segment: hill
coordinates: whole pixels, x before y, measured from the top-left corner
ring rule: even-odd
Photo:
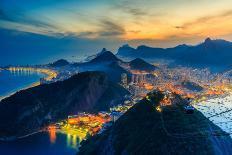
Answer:
[[[77,67],[82,71],[101,71],[105,73],[110,78],[108,79],[114,82],[120,82],[122,73],[125,73],[129,75],[130,73],[122,67],[119,65],[123,63],[123,61],[116,57],[112,52],[108,51],[104,48],[103,49],[103,50],[96,55],[95,58],[94,58],[88,62],[82,63],[76,63],[72,65],[76,67]]]
[[[130,62],[129,63],[130,68],[134,70],[149,71],[153,71],[157,69],[158,68],[154,66],[139,58],[137,58],[135,59]]]
[[[90,61],[88,62],[91,63],[96,63],[109,62],[113,62],[120,61],[112,52],[108,51],[104,48],[103,49],[98,55],[97,53],[97,56]]]
[[[36,87],[20,91],[13,95],[5,99],[0,102],[0,136],[11,136],[20,135],[34,131],[41,127],[49,121],[55,121],[66,118],[71,114],[76,114],[79,112],[96,112],[104,110],[108,110],[110,106],[116,103],[120,103],[119,101],[123,99],[124,95],[128,94],[128,91],[123,88],[117,84],[110,82],[105,74],[101,72],[84,72],[76,75],[66,80],[53,83],[49,84],[40,85]]]
[[[176,95],[174,99],[177,104],[162,108],[162,112],[157,111],[156,108],[163,96],[164,95],[159,92],[149,95],[151,99],[151,102],[144,99],[134,106],[116,121],[114,125],[104,132],[91,138],[88,140],[82,143],[79,154],[83,155],[90,154],[96,154],[100,155],[109,154],[165,154],[169,155],[174,154],[230,154],[232,151],[231,147],[232,145],[232,141],[229,135],[224,132],[203,116],[200,112],[196,111],[192,114],[186,114],[183,109],[185,101]],[[213,131],[221,134],[223,136],[213,136]]]
[[[54,67],[60,67],[65,66],[71,64],[66,60],[64,59],[60,59],[56,61],[51,64],[49,64],[49,66]]]

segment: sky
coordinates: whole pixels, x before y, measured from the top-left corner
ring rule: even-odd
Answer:
[[[67,53],[72,53],[71,51],[77,50],[86,51],[86,54],[95,52],[101,48],[106,47],[110,50],[116,51],[119,46],[123,44],[128,43],[133,46],[137,46],[142,44],[159,47],[171,47],[176,45],[185,43],[190,44],[197,44],[207,37],[232,40],[232,0],[88,0],[24,0],[0,0],[0,30],[11,32],[15,35],[23,35],[27,34],[34,35],[39,35],[53,38],[56,40],[64,40],[64,38],[73,38],[72,44],[62,46],[62,50],[73,48]]]

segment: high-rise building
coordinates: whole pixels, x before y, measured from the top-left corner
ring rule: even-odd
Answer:
[[[127,75],[128,74],[125,73],[121,74],[121,84],[124,86],[128,85],[127,84]]]
[[[132,74],[131,81],[131,83],[134,83],[135,82],[135,78],[134,74]]]

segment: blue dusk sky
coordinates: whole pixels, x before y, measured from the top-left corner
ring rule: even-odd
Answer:
[[[171,47],[182,43],[193,44],[201,42],[205,37],[219,38],[232,40],[232,0],[135,0],[61,0],[0,0],[0,65],[11,64],[22,64],[45,63],[63,57],[77,61],[88,55],[98,52],[104,47],[114,52],[123,44],[128,43],[133,46],[137,46],[143,44],[151,46],[166,47]]]

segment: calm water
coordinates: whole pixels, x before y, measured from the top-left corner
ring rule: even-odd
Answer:
[[[77,152],[77,148],[79,144],[79,142],[78,137],[75,137],[67,134],[57,133],[53,134],[44,132],[45,133],[40,133],[30,136],[26,138],[14,141],[8,142],[0,142],[0,154],[3,155],[75,155]]]
[[[23,88],[27,87],[36,82],[39,81],[40,78],[45,76],[46,75],[36,72],[28,72],[24,71],[18,72],[11,72],[7,70],[4,70],[0,71],[0,100],[2,96],[5,96],[17,91]]]

